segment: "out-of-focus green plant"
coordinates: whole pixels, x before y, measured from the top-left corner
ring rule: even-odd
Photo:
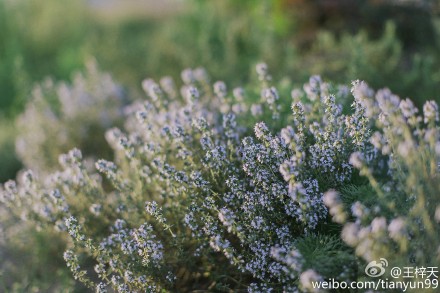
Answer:
[[[0,266],[0,291],[5,292],[82,292],[85,288],[71,278],[68,268],[64,264],[62,256],[57,253],[65,247],[65,240],[57,234],[48,232],[47,230],[41,231],[36,230],[34,225],[29,225],[10,213],[4,207],[0,207],[0,259],[2,260]]]
[[[123,107],[127,102],[127,98],[122,87],[114,82],[109,74],[100,73],[95,62],[91,60],[87,64],[85,73],[76,73],[71,84],[63,82],[57,83],[50,79],[36,86],[33,90],[32,98],[26,105],[26,109],[17,119],[17,129],[18,137],[16,143],[16,152],[24,165],[38,172],[47,172],[53,169],[58,163],[58,156],[75,146],[80,144],[84,151],[86,156],[92,156],[108,154],[109,150],[106,146],[104,135],[105,129],[111,126],[120,124],[123,116]]]
[[[69,78],[72,71],[81,68],[84,61],[85,54],[82,50],[90,21],[82,1],[55,1],[51,0],[15,1],[0,0],[0,37],[2,41],[0,45],[0,87],[2,91],[0,98],[0,111],[10,116],[21,110],[33,82],[39,80],[48,75],[52,75],[58,78],[65,79]]]
[[[437,55],[438,45],[433,32],[434,42],[424,45],[418,45],[417,51],[409,50],[400,37],[401,25],[390,21],[386,22],[386,12],[381,29],[376,28],[374,36],[367,28],[354,32],[347,27],[337,33],[331,30],[324,31],[319,27],[309,36],[308,47],[297,46],[301,27],[298,19],[288,20],[295,13],[288,9],[280,11],[282,7],[290,7],[282,1],[263,1],[259,2],[247,1],[237,3],[233,1],[211,2],[197,1],[193,9],[160,28],[159,32],[151,37],[155,45],[150,51],[152,55],[157,56],[164,54],[165,58],[155,58],[150,68],[159,68],[161,74],[174,64],[189,66],[196,63],[212,68],[212,72],[223,80],[235,82],[249,79],[248,69],[260,59],[268,60],[269,66],[280,69],[272,75],[279,78],[288,73],[287,77],[295,83],[303,83],[310,75],[319,74],[340,82],[349,82],[354,76],[367,81],[375,88],[388,87],[398,94],[410,96],[419,106],[428,99],[435,98],[440,86],[440,61]],[[179,48],[188,53],[180,55],[175,48]],[[435,15],[429,15],[434,21]],[[381,10],[380,6],[373,9]]]
[[[293,61],[293,48],[289,44],[287,27],[280,20],[282,15],[271,1],[262,1],[258,4],[253,1],[187,1],[184,11],[174,17],[166,17],[162,20],[128,20],[101,28],[102,32],[97,34],[94,40],[90,40],[90,50],[104,68],[115,72],[117,79],[137,86],[145,75],[159,78],[163,75],[173,72],[172,68],[181,67],[189,67],[195,64],[211,68],[212,72],[221,79],[238,82],[248,79],[250,70],[258,61],[263,59],[273,66]]]
[[[383,28],[387,22],[392,22],[396,24],[397,28],[397,37],[404,45],[405,49],[426,48],[432,48],[432,40],[435,34],[435,28],[431,20],[440,14],[440,7],[437,0],[409,0],[403,1],[385,0],[330,1],[314,0],[316,1],[300,0],[277,0],[275,1],[281,7],[284,15],[290,15],[296,24],[297,28],[297,43],[304,45],[313,42],[314,35],[323,29],[330,31],[338,35],[342,33],[349,33],[354,34],[362,30],[372,37],[377,39],[382,34]]]
[[[2,66],[0,70],[0,84],[5,93],[0,100],[0,106],[6,111],[11,107],[20,110],[30,90],[32,82],[39,81],[48,75],[63,79],[69,79],[73,71],[81,67],[86,56],[96,56],[103,69],[111,71],[122,83],[137,86],[145,75],[159,77],[178,67],[185,67],[200,64],[210,68],[215,75],[226,81],[246,81],[249,76],[249,69],[261,59],[281,72],[290,72],[290,78],[302,84],[310,74],[330,75],[346,82],[354,75],[368,81],[375,87],[389,86],[399,94],[421,95],[421,100],[429,98],[435,90],[432,85],[436,83],[436,75],[430,82],[428,77],[437,74],[439,66],[438,56],[429,51],[437,41],[417,46],[420,57],[414,57],[413,51],[407,51],[400,36],[402,24],[397,21],[397,28],[393,29],[388,26],[380,38],[383,27],[376,28],[373,35],[367,24],[359,23],[357,27],[368,31],[356,35],[357,31],[350,29],[351,24],[343,18],[344,6],[328,11],[335,23],[344,24],[342,28],[332,30],[333,26],[324,27],[317,25],[308,38],[309,47],[297,46],[302,35],[301,27],[308,22],[297,15],[295,7],[302,7],[301,1],[186,1],[176,15],[164,13],[163,17],[129,18],[103,22],[93,16],[84,1],[2,1],[0,3],[1,25],[4,29],[0,30],[1,37],[5,40],[0,47]],[[394,13],[366,1],[362,4],[351,4],[361,11],[365,5],[375,11],[380,11],[382,24]],[[314,14],[322,13],[321,4],[308,7]],[[329,28],[328,34],[315,36],[323,28]],[[415,89],[422,84],[427,94]],[[311,60],[318,65],[309,67]],[[425,17],[434,19],[434,13]]]
[[[14,143],[15,139],[16,129],[13,122],[5,119],[1,119],[0,122],[0,160],[1,164],[0,171],[0,182],[3,182],[9,179],[13,179],[15,177],[14,174],[20,169],[21,165],[15,154],[14,147]]]
[[[436,94],[440,89],[440,57],[427,51],[426,55],[420,54],[409,54],[403,51],[401,43],[396,36],[394,23],[388,23],[382,36],[376,40],[370,39],[364,31],[354,35],[345,34],[339,40],[330,32],[321,32],[311,49],[297,65],[308,68],[306,72],[315,72],[331,78],[342,83],[348,81],[354,76],[367,81],[375,88],[388,87],[398,94],[410,96],[419,106],[429,99],[438,99]],[[301,68],[295,67],[299,73]]]

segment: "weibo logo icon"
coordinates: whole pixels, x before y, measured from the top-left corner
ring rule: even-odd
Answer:
[[[372,261],[366,266],[365,271],[366,274],[371,277],[378,277],[382,276],[385,272],[385,269],[388,265],[388,261],[384,258],[380,258],[380,261]]]

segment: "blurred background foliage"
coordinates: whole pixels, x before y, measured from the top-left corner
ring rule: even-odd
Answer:
[[[416,86],[421,99],[432,94],[432,87],[423,75],[430,73],[437,73],[430,80],[438,78],[439,21],[436,1],[358,0],[315,0],[213,1],[189,0],[146,1],[53,0],[10,1],[0,0],[0,61],[0,86],[1,90],[0,107],[3,116],[11,117],[21,112],[32,84],[50,75],[57,79],[69,79],[74,71],[82,68],[86,57],[94,56],[103,69],[109,71],[121,82],[129,86],[137,86],[145,76],[161,76],[185,67],[200,65],[206,67],[217,78],[239,83],[248,77],[250,68],[258,61],[264,60],[283,75],[287,72],[294,81],[303,82],[308,75],[316,73],[338,80],[345,81],[355,78],[363,78],[376,87],[388,85],[396,92],[403,95],[414,94],[411,89]]]
[[[354,79],[364,79],[374,88],[388,87],[399,95],[413,99],[419,106],[427,99],[440,99],[440,4],[434,0],[282,0],[243,1],[225,0],[212,1],[196,0],[88,0],[0,0],[0,183],[12,178],[22,166],[15,154],[15,138],[21,129],[15,121],[30,100],[33,87],[49,76],[56,82],[62,80],[72,82],[75,71],[83,71],[87,60],[94,57],[102,70],[107,71],[134,96],[141,91],[140,83],[146,77],[157,78],[167,74],[177,78],[182,68],[204,66],[214,78],[223,80],[232,87],[251,79],[254,65],[262,60],[268,64],[275,79],[285,78],[294,84],[302,84],[313,73],[335,82],[347,83]],[[62,260],[49,256],[62,244],[49,241],[36,231],[29,231],[27,227],[21,227],[19,234],[26,235],[27,247],[36,247],[41,250],[30,250],[15,243],[1,244],[2,271],[8,271],[10,276],[0,275],[0,291],[7,288],[17,292],[73,291],[74,286]],[[24,266],[33,268],[16,272],[10,267],[9,259],[22,259]],[[36,267],[47,267],[58,279],[56,284],[45,278]],[[89,134],[102,140],[104,133]],[[74,139],[71,145],[66,145],[65,149],[76,147]],[[16,235],[10,239],[21,239]]]
[[[303,82],[309,74],[321,74],[328,78],[344,81],[361,77],[377,87],[388,85],[398,94],[414,95],[410,88],[417,86],[421,100],[432,93],[432,86],[425,80],[415,82],[414,79],[426,79],[422,74],[437,73],[429,79],[438,79],[439,21],[438,3],[427,0],[340,0],[297,0],[231,1],[175,0],[160,1],[40,0],[0,0],[0,7],[0,86],[1,90],[0,107],[3,116],[11,117],[20,113],[33,84],[50,75],[57,79],[68,80],[74,71],[82,68],[87,57],[94,56],[102,68],[109,71],[123,84],[139,87],[139,82],[146,76],[156,77],[172,73],[189,66],[205,66],[216,78],[239,84],[248,77],[251,68],[256,62],[264,60],[283,75],[287,72],[293,81]],[[426,90],[429,94],[420,93]]]

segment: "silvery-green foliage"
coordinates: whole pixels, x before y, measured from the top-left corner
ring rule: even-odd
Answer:
[[[278,89],[272,84],[266,65],[258,64],[256,70],[261,84],[230,90],[221,80],[212,84],[203,69],[187,69],[182,72],[183,85],[179,90],[168,76],[157,83],[149,78],[142,83],[148,99],[134,102],[123,109],[126,116],[124,128],[109,128],[104,136],[114,152],[114,160],[97,159],[93,168],[76,148],[58,158],[63,169],[37,179],[30,170],[23,173],[19,183],[11,181],[5,183],[1,191],[1,200],[24,219],[30,219],[43,228],[53,227],[71,238],[64,257],[75,278],[102,293],[109,286],[120,292],[137,291],[187,291],[193,289],[239,290],[246,289],[251,292],[310,290],[310,280],[326,279],[355,280],[363,275],[357,271],[356,254],[367,261],[382,254],[388,257],[398,244],[400,251],[418,252],[407,243],[410,236],[417,237],[408,225],[408,216],[421,226],[440,213],[420,196],[420,179],[433,182],[424,194],[437,194],[438,155],[437,105],[430,101],[424,108],[423,120],[409,99],[402,101],[386,89],[374,93],[364,82],[354,82],[352,89],[354,99],[350,109],[344,109],[350,94],[346,87],[334,87],[314,75],[302,89]],[[380,200],[376,207],[362,198],[363,191],[369,191]],[[409,166],[430,167],[427,178],[422,171],[418,176]],[[94,272],[82,267],[81,258],[95,263]],[[408,201],[403,201],[396,196],[385,196],[392,193],[408,194]],[[341,237],[331,220],[344,225]],[[398,208],[415,204],[407,215]],[[438,240],[432,235],[432,246],[438,245]],[[417,244],[425,245],[424,233]],[[354,254],[347,246],[355,247]]]
[[[102,134],[109,127],[120,124],[122,120],[122,109],[127,100],[121,86],[114,82],[110,75],[99,71],[95,62],[91,59],[86,65],[86,71],[75,75],[71,84],[64,82],[55,83],[49,78],[34,87],[30,100],[27,104],[24,113],[19,116],[17,120],[18,138],[16,142],[16,152],[25,166],[32,169],[36,172],[54,170],[59,155],[66,152],[74,147],[80,147],[86,155],[97,156],[102,156],[109,152]]]
[[[368,145],[366,152],[355,152],[350,157],[350,162],[367,181],[357,186],[343,186],[339,194],[335,191],[326,192],[324,200],[335,220],[344,224],[341,237],[346,243],[354,248],[356,254],[368,262],[381,258],[386,258],[392,267],[438,267],[440,261],[439,252],[440,236],[439,222],[440,182],[439,178],[440,160],[440,134],[438,126],[438,105],[433,101],[426,101],[422,112],[414,106],[411,100],[399,98],[386,89],[375,93],[364,84],[358,82],[354,84],[353,91],[356,102],[361,104],[371,121],[375,122],[374,126],[375,130],[369,140],[364,142]]]

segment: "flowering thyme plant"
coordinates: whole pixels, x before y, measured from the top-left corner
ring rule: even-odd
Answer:
[[[226,84],[218,80],[212,86],[204,69],[186,70],[182,73],[183,85],[179,92],[171,78],[165,77],[158,83],[147,78],[142,85],[147,94],[147,100],[137,101],[125,108],[126,118],[124,128],[110,128],[104,135],[115,154],[112,161],[100,159],[92,167],[77,148],[58,158],[63,169],[38,178],[30,171],[23,172],[18,184],[12,181],[5,183],[0,192],[3,203],[23,218],[30,220],[45,229],[55,229],[70,237],[64,257],[75,278],[102,293],[110,286],[120,292],[144,291],[149,292],[184,291],[199,289],[226,291],[246,290],[250,292],[287,291],[317,291],[310,286],[310,280],[333,278],[340,280],[356,280],[364,277],[363,271],[358,268],[360,260],[370,261],[376,257],[387,257],[399,264],[409,261],[438,263],[438,258],[429,258],[428,254],[438,255],[438,198],[438,165],[440,152],[437,105],[433,102],[426,103],[423,119],[409,100],[401,100],[386,89],[375,93],[364,82],[355,82],[352,87],[353,103],[347,108],[350,97],[348,87],[334,87],[314,75],[302,89],[289,90],[284,84],[278,90],[272,83],[265,64],[259,64],[256,69],[261,84],[228,90]]]
[[[353,90],[355,102],[360,104],[369,119],[376,122],[371,126],[374,131],[368,141],[368,152],[354,152],[350,157],[350,162],[366,180],[362,184],[343,186],[338,193],[330,190],[323,198],[336,222],[343,223],[342,240],[355,249],[355,254],[369,262],[381,258],[386,258],[392,267],[438,267],[440,260],[440,199],[439,195],[440,185],[439,175],[440,163],[440,134],[438,126],[438,105],[433,101],[426,101],[422,112],[414,106],[410,99],[402,100],[387,90],[381,90],[375,93],[364,83],[355,83]]]

